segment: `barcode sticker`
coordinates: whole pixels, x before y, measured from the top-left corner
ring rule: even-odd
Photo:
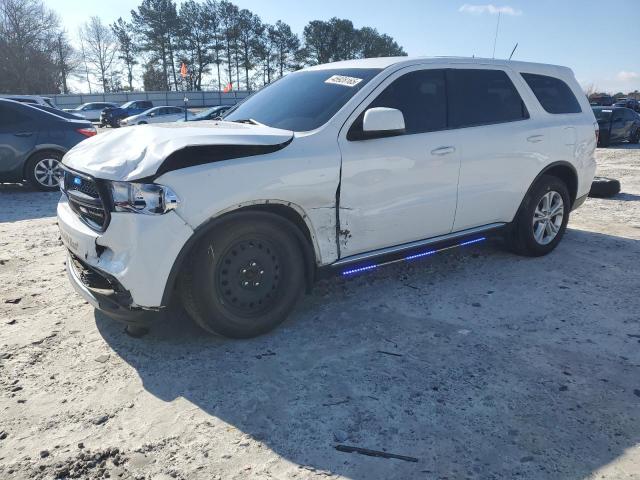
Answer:
[[[333,75],[324,82],[330,84],[341,85],[351,87],[358,85],[362,80],[362,79],[354,77],[338,75]]]

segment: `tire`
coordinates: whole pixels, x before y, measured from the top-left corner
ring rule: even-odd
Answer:
[[[597,146],[600,147],[608,147],[610,144],[610,137],[609,133],[600,132],[600,134]]]
[[[149,123],[145,121],[141,121],[136,125],[144,125]]]
[[[637,128],[635,132],[630,136],[629,141],[630,143],[634,144],[638,144],[640,141],[640,128]]]
[[[60,152],[52,151],[43,151],[36,153],[30,157],[25,166],[25,177],[30,184],[37,189],[43,191],[54,191],[59,189],[59,182],[57,176],[59,172],[58,166],[61,161],[63,156]]]
[[[571,202],[569,192],[565,183],[559,178],[549,175],[542,175],[527,194],[506,237],[507,243],[511,250],[520,255],[533,257],[545,255],[554,250],[563,237],[569,217]]]
[[[268,213],[256,212],[242,215],[220,224],[197,243],[187,259],[180,282],[180,294],[184,308],[193,320],[204,329],[210,332],[232,338],[249,338],[268,332],[283,322],[294,307],[303,291],[305,284],[305,271],[303,253],[289,223],[279,217]]]
[[[619,193],[621,189],[621,185],[619,180],[602,177],[595,177],[592,183],[591,188],[589,194],[590,197],[601,198],[608,198],[613,196]]]

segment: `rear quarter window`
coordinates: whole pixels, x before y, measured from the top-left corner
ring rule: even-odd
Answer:
[[[526,73],[520,73],[531,89],[546,112],[554,114],[581,113],[581,108],[578,101],[569,86],[563,81],[557,78],[543,75]]]

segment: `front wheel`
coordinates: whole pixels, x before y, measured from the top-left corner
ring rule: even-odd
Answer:
[[[564,234],[568,222],[571,202],[568,190],[564,182],[555,176],[543,175],[535,184],[525,198],[516,218],[507,234],[507,241],[511,249],[518,254],[526,256],[540,256],[548,254],[558,245]]]
[[[210,332],[233,338],[249,338],[268,332],[284,321],[295,305],[304,288],[305,282],[305,270],[302,251],[287,222],[274,215],[263,213],[250,213],[225,222],[208,234],[197,244],[187,260],[180,283],[181,298],[185,309],[197,324]]]
[[[56,191],[59,187],[60,163],[62,158],[62,154],[54,151],[46,151],[34,154],[27,162],[25,174],[26,178],[31,185],[36,188],[43,191]]]

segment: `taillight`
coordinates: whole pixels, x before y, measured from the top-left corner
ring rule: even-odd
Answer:
[[[97,134],[97,130],[95,128],[91,127],[89,128],[84,128],[76,129],[77,132],[87,137],[91,137]]]
[[[595,129],[596,145],[599,141],[599,125],[596,121],[594,124]]]

